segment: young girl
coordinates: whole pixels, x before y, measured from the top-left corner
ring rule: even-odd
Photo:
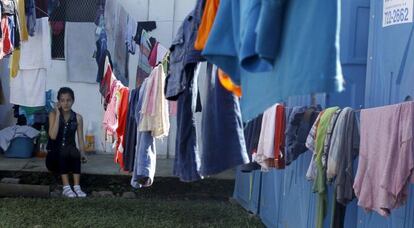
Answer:
[[[49,115],[49,147],[50,151],[56,158],[58,166],[57,165],[57,170],[61,176],[63,185],[63,196],[72,198],[75,197],[86,197],[86,194],[81,189],[80,184],[81,162],[86,162],[86,158],[84,152],[83,120],[81,115],[76,113],[71,109],[75,99],[73,90],[67,87],[62,87],[58,92],[57,98],[58,100],[54,110]],[[74,185],[73,190],[69,184],[69,178],[68,176],[69,172],[73,174]],[[77,132],[78,143],[80,151],[76,148],[75,135]]]

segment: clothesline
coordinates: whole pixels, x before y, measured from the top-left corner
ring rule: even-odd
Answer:
[[[35,7],[35,8],[43,13],[49,17],[49,14],[41,9],[40,7],[36,6]]]

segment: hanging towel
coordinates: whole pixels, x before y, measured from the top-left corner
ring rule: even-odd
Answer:
[[[18,105],[32,107],[45,106],[46,78],[47,76],[46,69],[35,69],[33,70],[20,70],[16,78],[10,78],[10,103]]]
[[[30,38],[27,42],[23,42],[21,45],[21,54],[19,68],[24,70],[33,69],[37,69],[41,68],[48,69],[51,65],[51,47],[50,30],[48,18],[41,18],[36,20],[36,24],[34,36]]]
[[[96,27],[94,23],[67,22],[65,28],[65,42],[66,46],[65,51],[66,60],[68,77],[68,81],[73,82],[77,82],[96,83],[96,73],[98,69],[97,65],[93,56],[96,47],[95,34]]]

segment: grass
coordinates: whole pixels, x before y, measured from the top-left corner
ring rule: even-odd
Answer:
[[[19,198],[17,199],[5,198],[0,200],[0,227],[264,227],[257,218],[249,216],[244,210],[235,205],[225,202],[194,200],[185,201],[183,200],[172,200],[140,199],[130,200],[118,198],[63,199],[59,198],[51,199],[27,199]]]
[[[153,187],[135,190],[129,186],[130,177],[119,176],[83,175],[82,180],[85,189],[89,194],[93,191],[109,190],[119,194],[126,191],[134,191],[138,199],[108,198],[66,199],[62,198],[35,199],[27,198],[0,198],[0,227],[129,227],[264,227],[258,218],[250,215],[243,209],[237,205],[231,204],[228,200],[233,191],[234,181],[224,180],[206,180],[190,183],[183,183],[174,178],[156,178]],[[29,184],[44,184],[52,186],[52,189],[57,187],[58,183],[56,178],[46,173],[0,172],[0,177],[19,177],[22,183]]]

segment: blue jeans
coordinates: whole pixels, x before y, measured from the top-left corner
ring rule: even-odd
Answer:
[[[200,161],[198,154],[198,150],[196,132],[194,114],[192,109],[193,99],[193,90],[195,92],[193,80],[196,64],[188,64],[186,67],[184,72],[189,80],[187,82],[187,87],[178,98],[177,109],[177,125],[176,146],[176,150],[173,173],[183,181],[187,182],[199,180],[202,178],[199,173]]]

